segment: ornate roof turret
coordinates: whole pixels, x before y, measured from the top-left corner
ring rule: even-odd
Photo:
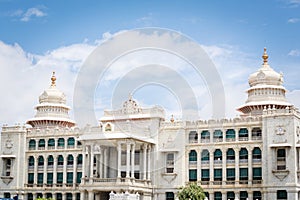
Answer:
[[[53,72],[53,74],[51,78],[51,83],[50,87],[43,92],[39,97],[39,104],[35,107],[37,111],[35,117],[27,121],[27,124],[29,124],[34,127],[49,126],[56,126],[71,127],[75,125],[75,122],[69,118],[68,112],[70,109],[66,104],[66,98],[65,94],[58,89],[56,87],[56,79],[55,72]]]
[[[262,114],[262,111],[266,105],[268,108],[269,106],[280,109],[291,105],[287,100],[285,96],[286,89],[283,86],[283,75],[275,71],[269,66],[268,61],[269,57],[267,53],[266,48],[264,48],[264,52],[262,56],[263,60],[263,63],[261,67],[258,71],[254,73],[249,76],[249,84],[250,88],[247,91],[248,95],[248,99],[247,99],[245,104],[241,106],[238,110],[244,114],[249,115],[257,115]]]

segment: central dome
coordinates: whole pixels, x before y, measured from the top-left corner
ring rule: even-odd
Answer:
[[[55,81],[56,81],[55,73],[53,71],[53,74],[51,78],[52,83],[51,84],[50,88],[49,88],[42,93],[39,97],[39,102],[40,104],[45,103],[64,104],[66,103],[66,98],[65,94],[58,89],[57,90],[56,85]]]
[[[258,85],[273,85],[279,86],[283,84],[283,78],[282,74],[278,73],[271,68],[268,63],[268,56],[266,52],[266,48],[264,48],[264,53],[262,57],[264,62],[263,62],[262,66],[258,71],[254,73],[249,76],[249,83],[250,87],[252,87]]]

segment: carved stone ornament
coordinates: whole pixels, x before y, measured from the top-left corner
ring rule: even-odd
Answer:
[[[9,176],[2,176],[1,178],[3,182],[7,185],[13,180],[13,177]]]
[[[11,149],[13,147],[13,143],[11,139],[7,139],[5,145],[5,146],[7,149]]]
[[[289,174],[289,170],[273,170],[272,172],[275,176],[276,177],[281,181]]]
[[[175,173],[162,173],[162,175],[163,179],[167,181],[168,183],[169,184],[174,181],[177,176],[177,174]]]
[[[276,126],[275,131],[276,134],[278,135],[282,135],[286,133],[286,128],[285,130],[284,126],[280,125],[278,126]]]

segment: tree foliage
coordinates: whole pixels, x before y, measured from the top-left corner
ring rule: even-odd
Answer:
[[[191,183],[184,187],[181,187],[179,188],[180,190],[177,195],[179,199],[180,200],[203,200],[205,199],[205,195],[203,190],[201,186],[200,186],[195,183]]]

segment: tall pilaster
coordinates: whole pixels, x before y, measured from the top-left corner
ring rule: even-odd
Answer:
[[[131,150],[131,178],[134,178],[134,171],[135,165],[134,160],[135,162],[135,144],[134,143],[130,146],[132,147]]]
[[[120,142],[118,142],[117,152],[118,150],[117,154],[118,152],[118,159],[117,168],[118,168],[117,171],[118,169],[117,173],[117,177],[120,178],[121,178],[121,155],[122,147]]]
[[[126,178],[128,178],[131,176],[129,175],[130,169],[130,146],[131,146],[129,142],[127,142],[126,158]]]

